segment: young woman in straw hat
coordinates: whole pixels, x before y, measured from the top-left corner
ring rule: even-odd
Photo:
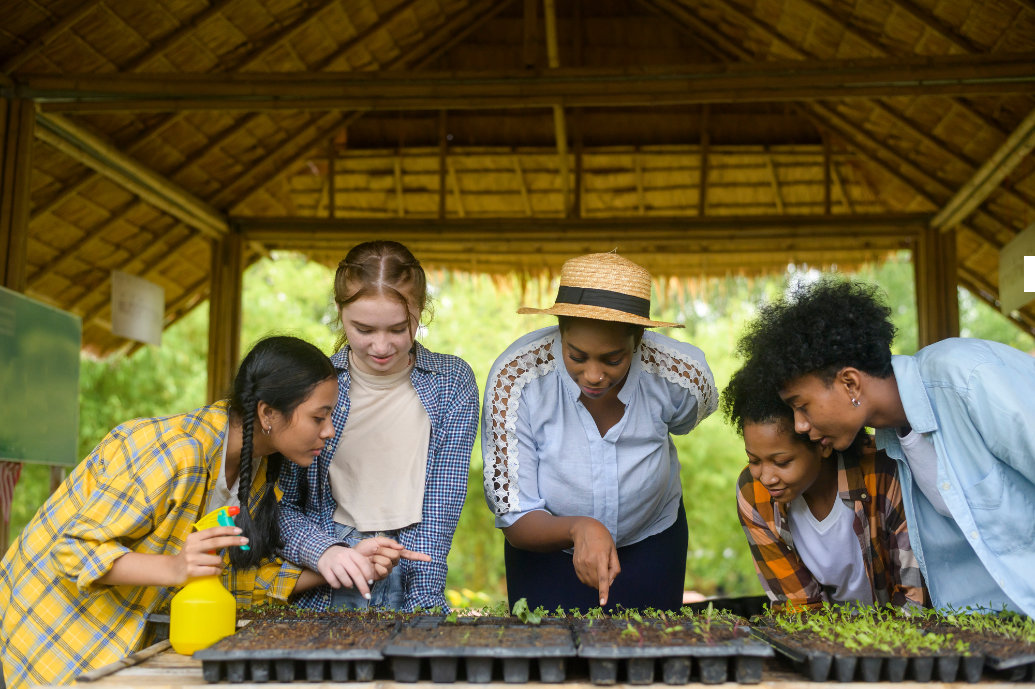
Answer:
[[[519,313],[557,314],[559,324],[527,334],[512,344],[494,363],[486,385],[482,421],[485,498],[504,534],[508,593],[511,604],[524,596],[530,606],[591,608],[596,606],[674,609],[681,605],[688,534],[679,477],[680,464],[670,434],[686,434],[717,407],[717,392],[702,350],[644,328],[683,326],[649,320],[651,277],[645,269],[613,253],[584,255],[565,262],[555,304],[547,309],[520,308]]]

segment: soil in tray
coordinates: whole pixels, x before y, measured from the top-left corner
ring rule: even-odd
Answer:
[[[323,649],[343,650],[348,649],[381,649],[395,629],[397,623],[393,621],[374,621],[314,619],[310,620],[279,621],[265,620],[255,621],[234,635],[223,639],[211,648],[220,651],[312,650]]]
[[[657,621],[643,622],[620,620],[611,618],[584,622],[578,625],[578,636],[581,645],[633,647],[680,646],[711,646],[741,640],[748,638],[747,630],[743,627],[730,625],[723,622],[713,622],[705,628],[689,619],[673,619],[663,623]]]
[[[470,647],[515,649],[526,648],[572,646],[571,632],[567,629],[556,626],[534,627],[472,623],[454,624],[445,623],[432,627],[406,627],[393,640],[393,644],[399,646],[425,646],[437,648],[461,648]]]

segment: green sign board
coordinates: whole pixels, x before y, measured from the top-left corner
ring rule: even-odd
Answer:
[[[81,344],[81,322],[79,317],[33,300],[19,293],[0,287],[0,460],[7,460],[72,466],[78,463],[77,451],[79,404],[79,360]]]

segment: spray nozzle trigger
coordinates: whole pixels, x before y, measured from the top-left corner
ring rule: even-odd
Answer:
[[[233,518],[241,512],[239,506],[223,506],[209,513],[197,521],[194,526],[195,530],[201,530],[218,526],[235,526]],[[245,545],[238,546],[243,550],[249,550],[251,546]]]

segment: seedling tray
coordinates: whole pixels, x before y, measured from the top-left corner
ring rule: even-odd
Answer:
[[[874,682],[883,680],[897,682],[908,680],[923,682],[938,681],[948,683],[960,680],[972,683],[980,680],[985,662],[984,656],[951,654],[906,656],[829,651],[819,648],[813,643],[782,632],[763,627],[753,627],[752,632],[792,661],[800,672],[813,681],[822,682],[831,679],[840,682],[862,681]]]
[[[621,670],[628,684],[651,684],[659,674],[665,684],[686,684],[693,678],[702,683],[715,684],[726,682],[731,674],[734,681],[744,685],[761,682],[764,658],[773,656],[774,652],[768,645],[751,638],[744,626],[734,629],[722,622],[713,625],[717,638],[709,640],[694,632],[691,623],[685,621],[685,630],[674,630],[681,620],[671,620],[663,624],[656,622],[642,623],[616,619],[602,619],[578,625],[579,656],[588,660],[591,683],[599,685],[616,684]],[[627,632],[631,628],[637,630],[638,636]]]
[[[202,662],[203,677],[208,682],[228,681],[232,683],[253,682],[334,681],[373,681],[378,664],[384,659],[381,649],[401,624],[397,621],[372,621],[313,619],[284,621],[256,621],[237,633],[195,653],[194,657]]]
[[[497,679],[510,683],[529,682],[534,672],[540,682],[557,683],[566,679],[566,661],[577,656],[570,629],[566,624],[522,625],[513,618],[463,618],[455,622],[426,617],[412,620],[382,650],[389,660],[394,680],[400,682],[414,682],[424,679],[442,683],[457,682],[462,676],[470,683],[487,683]]]

